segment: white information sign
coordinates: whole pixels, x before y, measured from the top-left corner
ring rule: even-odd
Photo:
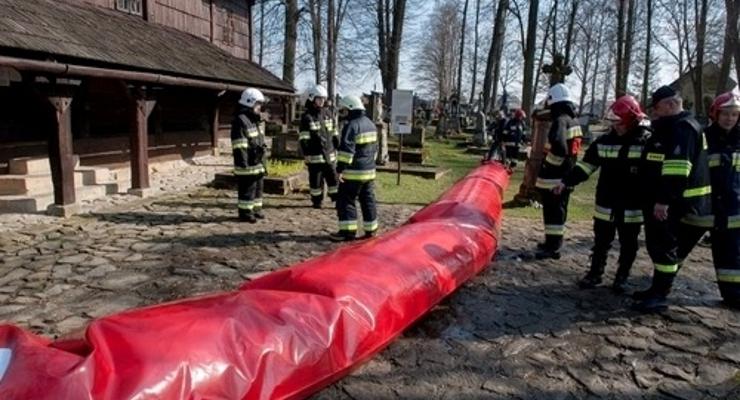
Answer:
[[[410,134],[412,129],[413,113],[413,91],[409,90],[404,90],[394,89],[392,93],[392,106],[391,111],[392,133],[400,135],[406,134]]]

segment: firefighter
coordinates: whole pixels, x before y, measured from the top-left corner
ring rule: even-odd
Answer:
[[[324,196],[324,182],[326,182],[328,195],[331,200],[335,202],[338,188],[338,184],[335,170],[336,156],[335,150],[338,146],[338,136],[335,126],[334,115],[326,105],[327,99],[327,92],[324,87],[317,85],[308,90],[308,99],[305,105],[305,110],[300,123],[299,139],[301,147],[309,173],[310,194],[313,207],[320,210]]]
[[[619,265],[612,286],[615,292],[622,293],[638,249],[638,237],[643,221],[640,192],[633,189],[639,180],[638,170],[644,144],[649,136],[649,131],[643,122],[646,117],[636,99],[629,95],[618,98],[612,105],[606,117],[611,124],[611,130],[594,141],[588,148],[582,160],[577,162],[575,167],[553,191],[558,194],[587,180],[592,173],[601,168],[596,190],[594,221],[594,245],[592,249],[590,271],[577,283],[582,289],[593,288],[601,283],[607,260],[607,256],[616,232],[618,232],[620,245]]]
[[[261,126],[261,107],[265,100],[264,95],[258,90],[254,88],[247,88],[241,95],[238,105],[238,109],[231,126],[231,135],[234,163],[234,172],[238,180],[238,206],[239,220],[254,223],[259,219],[263,219],[264,215],[262,211],[263,204],[262,200],[263,180],[266,170],[264,160],[266,146],[263,132]]]
[[[720,293],[726,305],[740,310],[740,94],[729,92],[717,97],[710,108],[709,115],[713,123],[706,129],[709,166],[712,190],[712,216],[704,220],[706,228],[711,228],[711,241],[713,260]]]
[[[646,246],[654,266],[652,283],[649,289],[633,294],[636,300],[635,309],[644,312],[657,312],[667,309],[667,297],[681,263],[694,247],[706,228],[700,227],[711,211],[711,190],[707,154],[707,143],[700,125],[689,112],[684,111],[680,95],[670,87],[664,86],[653,93],[651,103],[655,119],[652,124],[653,133],[645,145],[640,172],[643,182],[641,190],[644,199],[643,212],[645,219]]]
[[[512,118],[507,121],[502,134],[502,139],[505,151],[504,164],[511,168],[516,167],[519,153],[519,147],[523,139],[524,123],[526,115],[523,109],[516,109]]]
[[[355,239],[358,227],[356,202],[359,198],[363,221],[364,238],[374,237],[378,229],[378,225],[374,184],[376,173],[375,157],[377,152],[377,133],[375,124],[365,116],[365,108],[360,98],[356,96],[347,96],[340,99],[339,107],[347,110],[347,122],[342,130],[337,157],[337,171],[340,184],[336,205],[339,223],[339,231],[331,235],[331,239],[335,241],[350,241]]]
[[[581,141],[582,135],[580,126],[575,118],[575,108],[567,88],[560,82],[549,89],[547,104],[550,109],[552,122],[548,134],[548,141],[545,146],[546,156],[541,166],[535,186],[539,189],[543,206],[543,214],[545,233],[545,242],[538,245],[538,250],[535,255],[537,259],[559,259],[563,240],[570,190],[564,190],[557,195],[551,190],[559,185],[564,177],[568,174],[575,164]]]
[[[505,162],[505,151],[503,145],[504,132],[508,121],[504,111],[499,111],[496,115],[495,121],[488,125],[489,133],[491,136],[491,144],[487,153],[481,162],[485,163],[492,160],[495,161]]]

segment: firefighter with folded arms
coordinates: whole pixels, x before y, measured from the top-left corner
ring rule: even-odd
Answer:
[[[328,195],[332,201],[335,201],[338,188],[338,183],[335,170],[336,152],[338,145],[338,136],[335,124],[335,119],[330,109],[326,108],[327,96],[327,90],[318,84],[308,90],[308,99],[305,106],[305,111],[300,122],[299,141],[309,172],[309,178],[310,194],[313,208],[321,209],[324,196],[324,182],[326,182]]]
[[[238,183],[238,214],[241,221],[256,223],[258,219],[263,219],[264,215],[262,211],[263,203],[262,196],[264,176],[267,172],[264,159],[266,147],[264,133],[261,126],[261,108],[265,100],[264,95],[258,90],[254,88],[247,88],[241,95],[238,105],[238,109],[231,126],[231,138],[234,162],[234,173],[237,177]]]
[[[638,301],[633,308],[643,312],[658,312],[667,309],[667,298],[680,265],[696,244],[704,231],[701,227],[711,212],[711,191],[706,140],[700,125],[690,113],[684,110],[681,96],[669,86],[663,86],[652,94],[653,121],[652,126],[653,133],[645,145],[640,173],[642,178],[643,212],[645,219],[646,246],[654,267],[652,283],[649,289],[634,293],[633,297]]]
[[[358,199],[362,213],[364,238],[374,237],[378,229],[377,210],[374,181],[376,174],[377,132],[375,124],[365,115],[365,108],[360,97],[350,95],[342,98],[339,103],[339,107],[347,112],[346,123],[342,130],[337,156],[337,170],[339,182],[339,188],[336,206],[339,223],[339,231],[331,235],[332,241],[350,241],[356,239],[358,227],[356,203]]]
[[[583,158],[553,191],[558,194],[587,180],[597,169],[601,168],[596,190],[594,221],[594,245],[592,250],[590,270],[577,284],[583,289],[595,287],[601,283],[607,260],[608,252],[615,237],[615,232],[619,234],[620,252],[617,271],[612,286],[615,292],[622,293],[638,250],[638,238],[643,221],[640,193],[634,188],[639,179],[638,170],[644,144],[649,136],[649,131],[644,121],[647,117],[634,97],[627,95],[616,100],[609,109],[606,118],[611,124],[611,130],[597,139],[587,148]]]
[[[547,103],[550,109],[552,122],[548,134],[547,142],[545,146],[546,156],[541,166],[535,186],[539,191],[543,206],[543,214],[545,233],[545,242],[538,245],[538,250],[535,255],[537,259],[559,259],[564,236],[570,190],[565,189],[557,195],[552,189],[559,185],[564,177],[568,174],[575,165],[582,138],[581,128],[575,118],[575,108],[569,92],[565,85],[559,83],[550,88],[548,95]]]

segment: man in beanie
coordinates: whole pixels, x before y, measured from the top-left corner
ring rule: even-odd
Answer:
[[[653,134],[646,144],[643,154],[640,173],[643,179],[641,190],[644,196],[643,211],[645,218],[646,246],[654,265],[654,273],[651,287],[644,291],[635,293],[635,309],[645,312],[664,311],[667,307],[666,299],[681,263],[697,243],[691,239],[693,230],[711,211],[711,190],[707,154],[707,144],[700,125],[690,113],[684,110],[681,96],[669,86],[663,86],[653,93],[651,105],[655,119],[652,123]]]

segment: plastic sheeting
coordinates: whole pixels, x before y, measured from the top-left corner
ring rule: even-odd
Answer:
[[[335,251],[243,284],[239,290],[127,311],[91,321],[83,338],[53,342],[10,325],[0,326],[0,399],[278,399],[303,398],[336,380],[379,351],[428,310],[485,267],[495,252],[503,191],[508,183],[508,175],[498,163],[478,167],[435,202],[416,213],[406,224],[378,238],[347,245]]]

